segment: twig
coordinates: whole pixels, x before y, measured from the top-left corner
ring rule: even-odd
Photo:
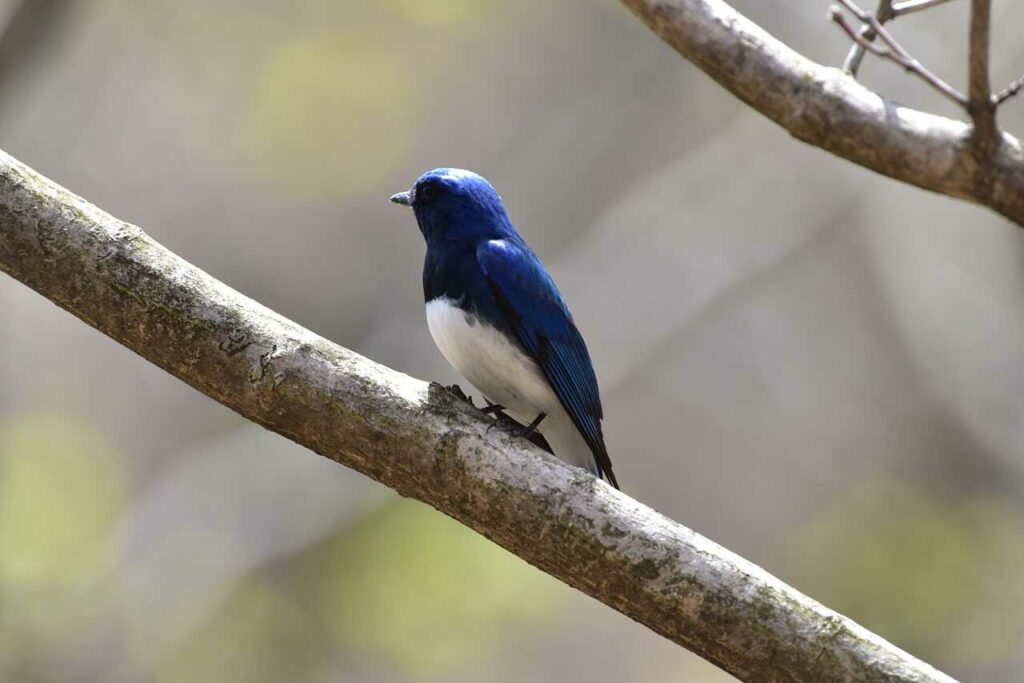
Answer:
[[[865,54],[868,49],[863,42],[871,43],[877,35],[871,26],[863,26],[858,33],[863,41],[853,39],[853,43],[843,65],[843,70],[852,76],[856,77]],[[884,24],[896,16],[891,0],[880,0],[875,14],[880,24]]]
[[[1024,88],[1024,76],[1023,76],[1013,81],[1005,88],[993,96],[993,101],[997,106],[1014,96]]]
[[[974,124],[975,140],[987,144],[996,138],[997,132],[995,118],[996,106],[991,89],[989,67],[991,0],[971,0],[970,38],[969,51],[969,99],[967,108]]]
[[[884,47],[868,41],[847,22],[840,8],[836,6],[830,7],[830,18],[857,44],[879,56],[893,61],[920,78],[956,104],[963,106],[967,105],[967,98],[961,93],[928,69],[905,50],[882,25],[874,15],[859,8],[850,0],[838,0],[861,21],[865,23],[885,45]]]
[[[949,2],[949,0],[908,0],[904,2],[894,4],[892,0],[880,0],[874,15],[877,19],[879,24],[883,25],[891,20],[904,15],[928,9]],[[843,70],[855,78],[867,49],[861,41],[854,40],[854,44],[851,48],[843,64]],[[877,35],[871,26],[862,26],[859,32],[860,36],[869,42],[873,41]]]
[[[894,16],[897,17],[929,9],[949,2],[949,0],[905,0],[907,1],[895,4],[892,8]]]

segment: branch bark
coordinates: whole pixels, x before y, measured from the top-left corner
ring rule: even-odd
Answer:
[[[978,145],[989,145],[997,136],[995,116],[997,106],[992,94],[989,64],[991,8],[990,0],[971,0],[971,10],[969,51],[969,91],[968,110],[974,123],[974,132]]]
[[[751,107],[786,129],[796,138],[879,173],[928,190],[987,206],[1024,227],[1024,149],[1018,139],[1007,133],[996,131],[990,154],[982,155],[972,141],[972,127],[965,123],[900,106],[862,86],[841,70],[824,66],[803,57],[720,0],[620,0],[675,50]]]
[[[0,269],[165,370],[247,418],[455,518],[543,570],[638,621],[746,681],[929,681],[949,683],[950,679],[849,620],[829,610],[750,563],[597,480],[502,432],[487,433],[489,419],[440,388],[388,369],[320,337],[247,298],[165,249],[136,227],[116,219],[0,152]]]

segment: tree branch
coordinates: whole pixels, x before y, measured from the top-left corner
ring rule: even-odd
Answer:
[[[995,115],[997,105],[991,89],[989,67],[991,5],[989,0],[971,0],[970,38],[969,45],[969,93],[968,110],[973,120],[976,142],[988,148],[992,147],[998,133],[996,126]]]
[[[1024,227],[1024,149],[1019,141],[1008,133],[998,133],[991,156],[981,165],[971,142],[971,127],[964,123],[903,107],[872,92],[840,70],[817,64],[789,48],[721,0],[620,0],[667,43],[744,102],[790,132],[795,137],[879,173],[928,190],[986,205]]]
[[[1009,83],[1005,88],[998,93],[994,95],[994,101],[997,106],[1017,94],[1024,86],[1024,76],[1023,76]]]
[[[664,635],[746,681],[952,681],[863,628],[792,589],[759,568],[591,477],[502,432],[487,433],[489,419],[441,389],[384,367],[321,338],[247,298],[166,250],[136,227],[117,220],[0,152],[0,269],[165,370],[247,418],[409,496],[434,506],[547,572]]]

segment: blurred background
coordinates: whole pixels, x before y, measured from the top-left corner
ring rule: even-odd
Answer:
[[[428,337],[419,284],[424,246],[411,215],[386,201],[430,167],[450,165],[482,172],[500,189],[521,232],[550,266],[588,341],[602,385],[609,446],[625,491],[728,547],[954,676],[997,683],[1024,679],[1024,232],[991,212],[895,183],[799,143],[745,107],[670,50],[614,0],[407,0],[353,1],[0,0],[0,147],[155,238],[232,286],[326,337],[419,378],[459,382]],[[729,676],[428,509],[256,427],[145,362],[7,277],[0,282],[0,682],[521,681],[727,681]],[[740,0],[737,8],[811,58],[838,66],[849,44],[826,19],[826,2]],[[967,2],[897,20],[892,30],[923,61],[957,86],[965,86]],[[1003,84],[1024,72],[1024,3],[995,2],[994,83]],[[960,113],[900,69],[867,56],[861,79],[900,102],[956,117]],[[1002,124],[1024,134],[1024,98],[1001,109]]]

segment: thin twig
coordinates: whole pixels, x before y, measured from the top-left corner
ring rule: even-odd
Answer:
[[[883,25],[892,20],[904,15],[932,8],[950,1],[948,0],[907,0],[903,2],[894,4],[892,0],[880,0],[874,15],[877,19],[879,24]],[[855,40],[843,64],[843,70],[855,78],[867,49],[861,42]],[[869,26],[865,25],[860,28],[859,35],[869,42],[875,39],[877,33]]]
[[[967,97],[947,83],[910,55],[882,25],[874,15],[859,8],[850,0],[838,0],[861,21],[868,25],[879,39],[884,43],[885,47],[869,42],[847,22],[840,8],[836,6],[830,7],[830,17],[848,36],[851,40],[877,55],[895,62],[911,73],[916,75],[949,99],[959,105],[966,106]]]
[[[854,40],[843,66],[843,70],[855,78],[867,49],[860,41]],[[880,24],[883,24],[895,17],[892,0],[879,0],[879,4],[875,14]],[[867,42],[872,42],[876,37],[875,31],[869,26],[863,26],[858,34]]]
[[[995,105],[1001,104],[1010,98],[1014,96],[1024,88],[1024,76],[1023,76],[1013,81],[1005,88],[994,95],[993,96],[993,101]]]
[[[971,0],[969,59],[969,92],[968,111],[973,121],[975,133],[979,141],[989,141],[994,139],[997,133],[995,119],[996,107],[991,89],[989,67],[991,8],[991,0]]]
[[[907,1],[895,4],[892,8],[894,16],[897,17],[912,13],[929,9],[949,2],[949,0],[905,0]]]

